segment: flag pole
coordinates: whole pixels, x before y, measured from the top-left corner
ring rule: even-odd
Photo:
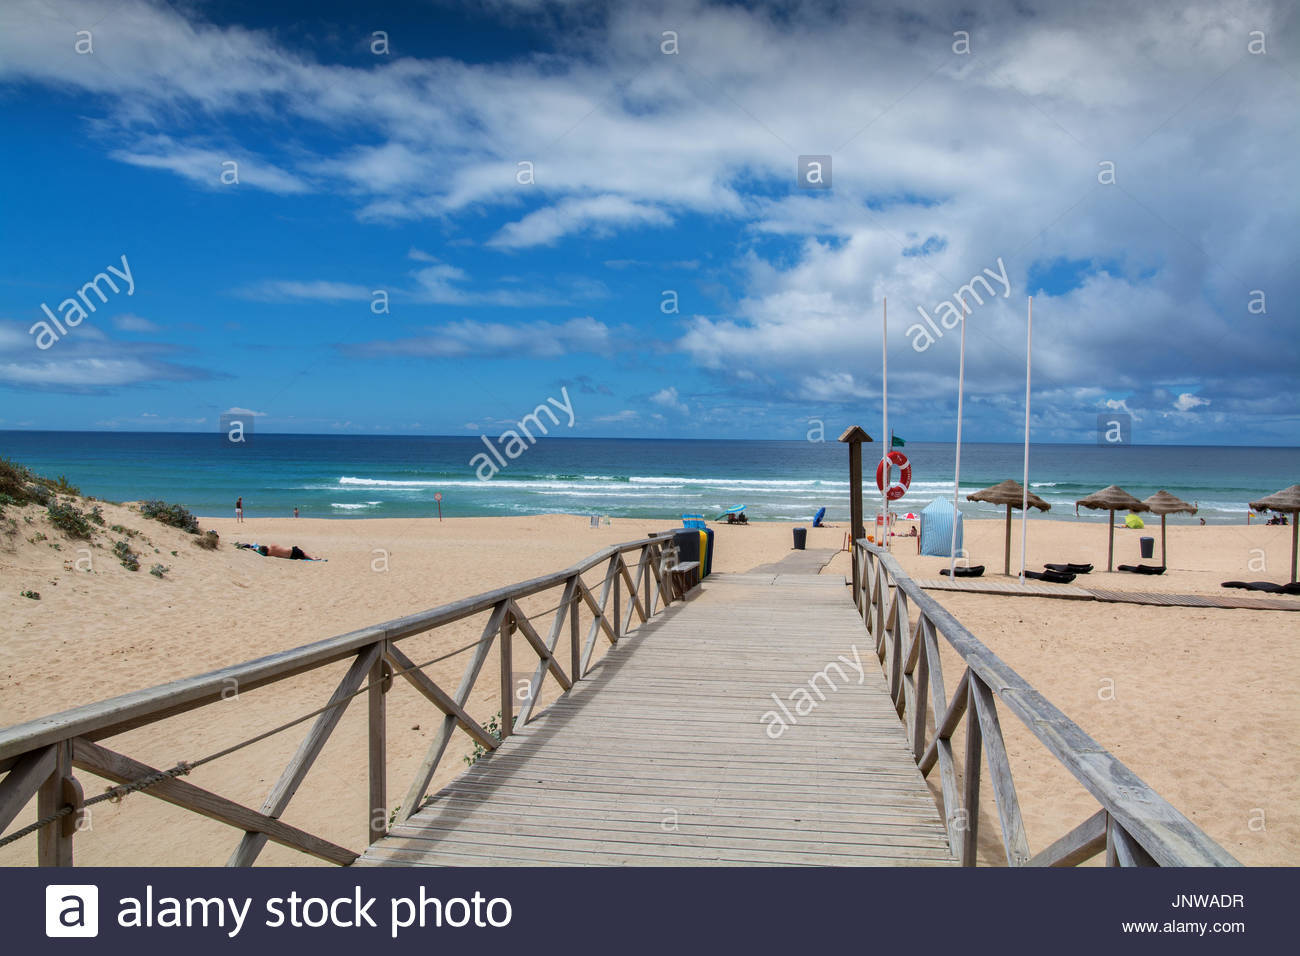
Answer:
[[[954,509],[950,547],[950,579],[955,580],[956,543],[958,522],[960,513],[959,506],[960,471],[964,381],[964,364],[966,329],[966,320],[968,309],[967,303],[962,299],[963,308],[961,322],[959,362],[959,379],[957,413],[957,429],[953,499]]]
[[[1022,506],[1022,537],[1020,583],[1025,583],[1027,531],[1027,517],[1029,477],[1030,404],[1031,359],[1032,351],[1032,295],[1028,300],[1028,321],[1026,367],[1024,462],[1023,471]]]
[[[889,441],[887,395],[887,297],[882,297],[882,408],[883,418],[882,429],[884,440]],[[887,492],[892,476],[892,470],[888,452],[892,449],[887,447],[884,454],[884,464],[885,468],[883,486],[881,493],[881,520],[884,529],[878,545],[887,550],[889,545],[888,526],[888,503]]]

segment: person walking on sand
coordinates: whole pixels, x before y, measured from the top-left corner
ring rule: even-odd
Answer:
[[[238,496],[235,506],[235,515],[237,523],[243,523],[243,517],[242,496]]]

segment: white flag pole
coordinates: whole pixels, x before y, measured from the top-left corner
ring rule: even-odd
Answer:
[[[882,385],[883,441],[889,442],[887,395],[887,296],[882,301]],[[877,544],[887,550],[889,545],[888,526],[888,503],[887,492],[892,476],[892,468],[887,455],[891,449],[887,448],[884,455],[885,465],[883,488],[881,494],[881,513],[884,530]]]
[[[953,498],[954,512],[952,519],[952,532],[950,546],[950,579],[955,580],[955,566],[957,546],[957,535],[958,519],[960,514],[959,505],[960,471],[964,381],[964,364],[967,305],[963,298],[959,360],[959,378],[957,416],[957,431]]]
[[[1022,500],[1022,537],[1020,583],[1025,583],[1027,531],[1027,517],[1029,477],[1030,402],[1031,359],[1032,351],[1032,295],[1028,300],[1028,323],[1026,369],[1024,462]]]

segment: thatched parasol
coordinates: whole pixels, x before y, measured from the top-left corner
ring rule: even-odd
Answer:
[[[1114,512],[1123,510],[1135,512],[1144,512],[1150,510],[1147,505],[1117,486],[1111,485],[1076,502],[1077,505],[1094,510],[1105,510],[1109,512],[1108,571],[1113,571],[1113,546]]]
[[[1011,530],[1011,508],[1021,508],[1024,500],[1024,490],[1021,484],[1009,479],[966,496],[968,501],[979,501],[1006,506],[1006,541],[1004,563],[1004,573],[1009,575]],[[1031,492],[1028,496],[1028,505],[1043,511],[1050,510],[1050,504]]]
[[[1198,510],[1196,506],[1188,503],[1163,489],[1143,500],[1150,511],[1161,516],[1161,565],[1166,567],[1166,516],[1171,513],[1181,513],[1196,514]]]
[[[1292,515],[1292,547],[1291,580],[1293,584],[1297,581],[1297,546],[1300,541],[1297,534],[1300,529],[1300,483],[1277,492],[1260,500],[1250,503],[1250,507],[1256,511],[1269,510]]]

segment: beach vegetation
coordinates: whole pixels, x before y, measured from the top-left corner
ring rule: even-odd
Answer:
[[[40,600],[41,596],[38,592],[29,589],[21,591],[21,596],[33,600]]]
[[[132,571],[138,571],[140,567],[138,556],[125,541],[118,541],[114,543],[113,550],[114,556],[118,558],[122,566]]]
[[[210,529],[197,537],[193,542],[198,547],[208,550],[216,550],[219,546],[220,541],[219,535],[215,530]]]
[[[502,740],[501,723],[502,713],[499,711],[491,717],[484,727],[488,734],[498,740]],[[468,766],[471,766],[488,752],[486,747],[476,741],[472,753],[462,758]]]
[[[36,543],[47,539],[47,536],[43,532],[38,532],[30,539],[32,543]]]
[[[142,502],[140,509],[141,514],[147,518],[151,518],[169,526],[178,528],[192,534],[198,534],[200,529],[197,518],[183,506],[176,504],[169,505],[163,501],[154,499]]]
[[[67,477],[63,475],[59,475],[51,482],[49,482],[49,487],[57,493],[74,496],[80,496],[80,491],[78,487],[70,483]]]
[[[156,563],[151,566],[150,574],[161,579],[169,571],[171,567]]]
[[[138,530],[126,528],[125,526],[118,524],[113,524],[109,530],[116,533],[125,535],[128,537],[133,537],[139,534]]]
[[[100,527],[105,527],[105,521],[102,510],[97,504],[87,514],[88,520]]]
[[[47,507],[47,516],[52,524],[61,531],[73,538],[89,539],[93,531],[89,516],[69,502],[55,500],[49,503]]]
[[[26,498],[35,503],[42,506],[46,506],[53,500],[53,496],[46,485],[34,482],[26,486]]]

